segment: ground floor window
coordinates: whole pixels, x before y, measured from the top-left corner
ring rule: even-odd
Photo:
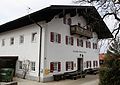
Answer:
[[[22,61],[18,61],[19,63],[19,69],[22,69]]]
[[[86,61],[86,68],[91,68],[91,61]]]
[[[98,61],[93,61],[93,67],[97,67],[98,65]]]
[[[34,71],[35,71],[35,62],[31,62],[31,70]]]
[[[61,71],[61,62],[50,62],[50,72],[54,72],[57,71],[57,72]]]
[[[75,69],[73,67],[73,61],[67,61],[66,64],[66,71],[71,70]]]

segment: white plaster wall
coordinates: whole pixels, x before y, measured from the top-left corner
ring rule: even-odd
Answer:
[[[52,21],[47,24],[46,35],[46,49],[45,54],[46,54],[45,58],[46,56],[45,64],[45,68],[50,69],[50,62],[55,62],[53,61],[57,62],[57,61],[62,63],[61,68],[62,68],[60,73],[66,72],[65,62],[68,61],[74,61],[75,64],[76,62],[76,67],[74,67],[74,70],[77,70],[77,58],[81,58],[80,54],[83,54],[84,56],[84,62],[87,61],[99,60],[98,54],[99,54],[98,50],[92,48],[93,46],[92,47],[92,42],[97,42],[97,38],[91,39],[88,40],[91,41],[91,48],[86,48],[86,40],[88,39],[83,39],[84,41],[84,47],[78,47],[77,44],[77,40],[78,36],[73,36],[74,38],[74,44],[73,46],[69,45],[66,45],[65,40],[65,36],[68,35],[66,36],[71,36],[70,33],[70,27],[68,25],[64,24],[63,23],[63,19],[61,18],[55,17]],[[61,34],[61,42],[60,44],[56,43],[50,42],[50,32],[55,32]],[[74,16],[76,17],[72,17],[72,21],[73,23],[71,24],[75,25],[75,24],[77,25],[79,21],[81,24],[81,26],[84,26],[86,23],[83,17]],[[55,74],[53,73],[48,74],[50,75],[46,75],[49,76]],[[97,36],[94,32],[93,35],[97,37]],[[74,51],[82,51],[80,52],[72,52]]]
[[[31,25],[27,26],[14,30],[6,32],[0,34],[0,56],[18,56],[18,60],[23,61],[27,59],[31,61],[35,62],[36,65],[35,70],[37,71],[30,71],[28,75],[37,77],[38,76],[39,64],[39,42],[40,28],[38,26],[34,25]],[[32,42],[31,39],[32,33],[35,33],[33,32],[37,32],[37,35],[36,42]],[[24,35],[24,43],[20,44],[19,41],[19,39],[20,35]],[[13,37],[14,37],[14,45],[10,45],[10,38]],[[1,40],[4,39],[5,39],[5,46],[1,46]],[[15,72],[20,73],[23,72],[19,69],[18,68],[18,64],[16,68],[17,71]]]

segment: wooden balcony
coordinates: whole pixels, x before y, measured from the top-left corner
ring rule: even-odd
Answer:
[[[83,36],[88,38],[92,38],[92,30],[83,28],[77,25],[73,25],[71,26],[70,27],[70,34],[73,35],[78,35]]]

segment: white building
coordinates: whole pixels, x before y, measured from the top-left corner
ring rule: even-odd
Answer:
[[[7,67],[12,67],[16,69],[16,75],[18,76],[22,76],[22,64],[24,60],[28,60],[32,63],[30,63],[30,68],[29,72],[26,77],[26,78],[34,80],[47,81],[49,81],[53,79],[53,75],[56,74],[74,71],[79,70],[84,70],[90,68],[98,68],[99,66],[99,51],[97,46],[98,40],[99,39],[110,38],[113,36],[112,35],[104,22],[101,18],[95,7],[91,6],[68,6],[56,5],[58,6],[52,5],[54,6],[51,6],[41,10],[15,20],[4,24],[0,26],[0,60],[2,61],[6,59],[7,63],[3,65]],[[15,68],[15,64],[16,62],[16,66]]]

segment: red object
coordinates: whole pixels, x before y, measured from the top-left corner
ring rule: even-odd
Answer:
[[[68,36],[66,36],[66,45],[68,45]]]
[[[53,42],[54,42],[54,32],[51,32],[50,41]]]
[[[50,72],[53,72],[54,70],[54,63],[52,61],[50,64]]]
[[[58,34],[58,43],[61,43],[61,34]]]
[[[61,70],[61,62],[58,62],[58,72],[62,71]]]

